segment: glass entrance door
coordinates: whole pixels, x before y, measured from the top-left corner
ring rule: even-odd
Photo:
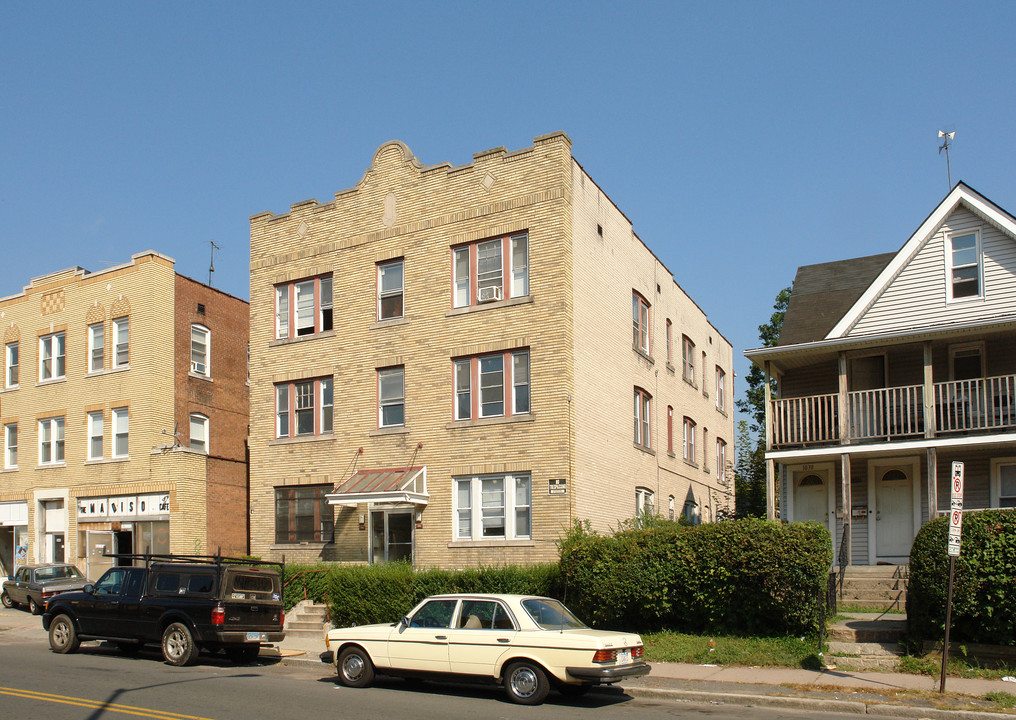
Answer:
[[[371,512],[371,563],[378,563],[402,561],[412,564],[413,560],[413,512],[404,510],[376,510]]]

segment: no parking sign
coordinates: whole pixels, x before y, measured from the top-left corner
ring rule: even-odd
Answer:
[[[947,542],[947,551],[949,556],[958,557],[960,552],[963,502],[964,462],[954,461],[952,465],[951,488],[951,502],[949,530]]]

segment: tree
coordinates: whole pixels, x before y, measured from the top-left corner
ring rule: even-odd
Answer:
[[[738,517],[753,516],[764,517],[766,512],[765,471],[765,375],[763,369],[753,363],[747,375],[745,395],[735,403],[738,410],[749,417],[750,421],[739,421],[737,442],[738,448],[735,469],[735,481],[737,512]],[[763,347],[774,347],[778,342],[792,288],[786,287],[777,294],[769,322],[759,326],[759,338]],[[776,381],[770,378],[771,391],[776,392]]]

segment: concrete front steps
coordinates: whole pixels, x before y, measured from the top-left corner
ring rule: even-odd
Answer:
[[[826,665],[846,670],[864,670],[893,671],[898,668],[899,657],[904,653],[899,641],[906,631],[906,614],[850,613],[830,627]]]
[[[310,600],[303,600],[287,612],[284,628],[288,637],[301,637],[322,639],[325,632],[332,627],[327,618],[327,606],[323,604],[317,604]]]
[[[854,608],[869,608],[873,611],[882,611],[905,612],[908,581],[908,565],[851,565],[838,572],[836,580],[837,590],[837,604],[850,606]]]

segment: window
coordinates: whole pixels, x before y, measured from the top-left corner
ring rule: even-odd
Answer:
[[[191,362],[190,366],[191,372],[206,377],[210,376],[209,361],[210,330],[202,325],[195,324],[191,326]]]
[[[996,458],[991,459],[990,496],[990,508],[1016,508],[1016,458],[1010,457]]]
[[[682,336],[682,350],[683,372],[683,379],[691,384],[695,385],[695,344],[686,336]]]
[[[404,366],[378,370],[378,394],[379,400],[378,419],[379,427],[404,426],[405,419]]]
[[[530,412],[530,362],[528,349],[453,360],[455,393],[455,419],[460,420],[517,415]]]
[[[400,259],[378,265],[378,276],[377,280],[378,292],[378,319],[383,320],[395,318],[400,318],[404,316],[404,261]]]
[[[650,437],[651,397],[646,391],[637,387],[634,390],[634,443],[645,448],[649,449],[651,445]]]
[[[512,235],[470,243],[452,248],[452,281],[453,307],[464,307],[504,299],[508,297],[522,297],[529,294],[528,233]]]
[[[88,372],[93,373],[102,371],[104,368],[104,327],[103,323],[96,323],[88,327],[88,343],[89,347]]]
[[[637,292],[633,292],[632,297],[633,327],[633,346],[637,349],[647,354],[650,353],[649,309],[650,307],[647,301]]]
[[[455,478],[455,539],[506,539],[529,538],[531,534],[531,483],[529,474],[513,475],[507,474],[461,478]]]
[[[716,392],[715,405],[720,412],[726,412],[725,393],[725,371],[718,366],[715,367],[715,394]]]
[[[319,435],[332,432],[333,412],[333,378],[322,378],[276,384],[276,438]]]
[[[667,412],[667,441],[668,453],[673,454],[673,407],[668,405]]]
[[[670,319],[666,319],[666,360],[668,364],[672,364],[672,324]]]
[[[276,338],[300,337],[333,330],[333,310],[332,277],[329,275],[276,286]]]
[[[671,495],[668,498],[668,517],[670,521],[675,521],[675,496]]]
[[[721,439],[716,439],[716,478],[721,482],[725,481],[726,467],[726,442]]]
[[[9,469],[18,467],[18,440],[17,423],[4,424],[4,467]]]
[[[40,338],[39,369],[39,377],[40,381],[65,378],[65,334],[61,332]]]
[[[19,346],[17,342],[7,343],[5,349],[5,384],[7,388],[17,387],[19,383]]]
[[[193,450],[204,453],[208,453],[208,417],[201,414],[195,413],[190,415],[189,422],[190,426],[189,447]]]
[[[115,350],[113,358],[113,367],[117,368],[129,366],[129,317],[123,317],[112,320],[112,329],[115,345]]]
[[[310,485],[306,486],[275,488],[275,543],[319,542],[328,543],[333,542],[334,528],[334,519],[332,506],[328,504],[326,496],[332,489],[333,485]]]
[[[118,458],[128,457],[129,441],[129,415],[128,408],[115,408],[111,410],[114,439],[113,452],[113,457]]]
[[[64,420],[61,416],[57,418],[49,418],[39,421],[39,465],[46,465],[64,463]]]
[[[98,460],[103,458],[103,411],[89,412],[87,417],[88,433],[88,441],[87,460]]]
[[[684,452],[683,456],[686,461],[691,462],[695,462],[695,431],[696,425],[694,421],[687,417],[684,417]]]
[[[950,379],[955,381],[977,379],[985,376],[984,367],[984,342],[979,342],[949,346],[950,369]]]
[[[647,515],[654,515],[654,492],[647,488],[640,487],[636,489],[636,517],[641,517]]]
[[[949,275],[948,289],[949,299],[958,299],[970,297],[978,297],[982,295],[981,271],[981,256],[979,234],[977,232],[950,236],[947,245],[949,256]]]

